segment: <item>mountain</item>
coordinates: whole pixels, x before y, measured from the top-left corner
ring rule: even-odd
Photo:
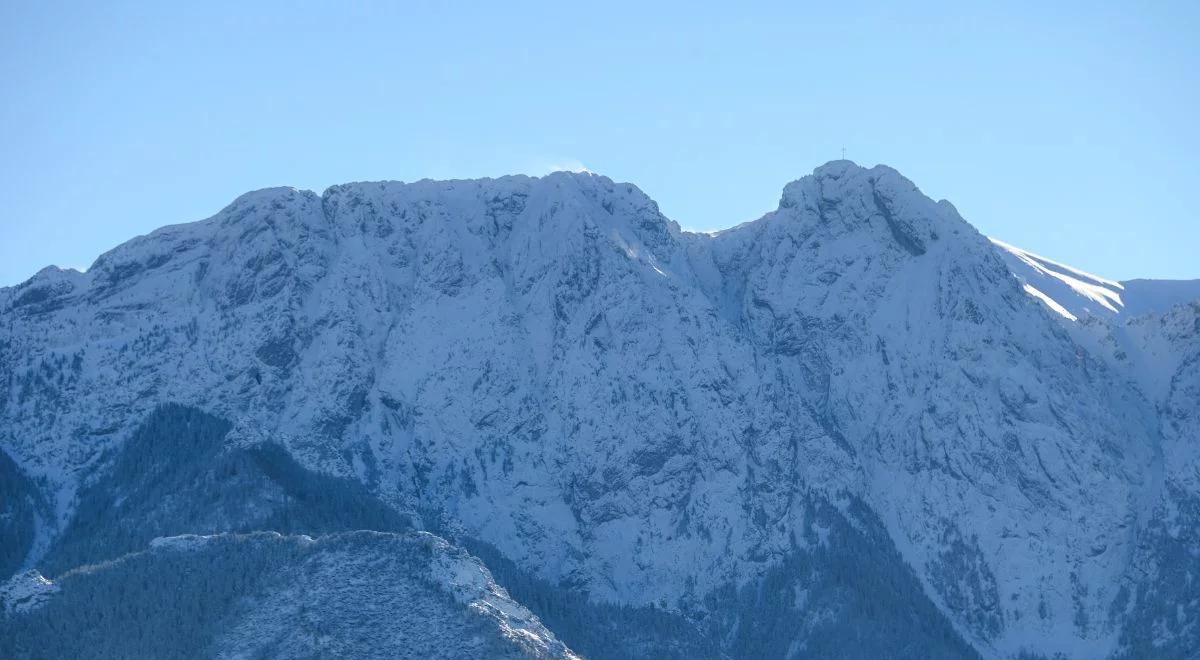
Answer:
[[[894,170],[836,161],[785,187],[776,212],[714,235],[685,233],[634,186],[588,173],[462,181],[346,184],[317,194],[285,188],[248,193],[207,221],[162,228],[102,255],[86,273],[49,269],[0,294],[0,466],[9,514],[0,523],[7,572],[37,567],[53,585],[77,567],[143,551],[157,537],[274,531],[295,536],[427,530],[483,560],[499,583],[567,645],[586,657],[1187,657],[1200,646],[1200,591],[1192,582],[1200,532],[1199,311],[1187,285],[1113,283],[989,240],[964,221],[949,202],[934,202]],[[263,596],[254,617],[267,618],[281,605]]]

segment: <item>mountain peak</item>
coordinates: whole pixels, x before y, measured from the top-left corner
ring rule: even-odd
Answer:
[[[969,231],[975,233],[951,205],[938,203],[927,197],[909,180],[890,167],[879,165],[868,169],[847,160],[836,160],[816,168],[812,174],[785,185],[780,202],[780,213],[800,218],[801,222],[836,236],[847,236],[853,234],[871,235],[915,257],[919,257],[944,236]]]
[[[845,159],[834,159],[814,168],[812,175],[821,178],[832,178],[836,179],[848,173],[863,172],[869,169],[851,160]]]
[[[312,190],[303,190],[292,187],[281,186],[265,188],[251,191],[241,194],[226,206],[218,215],[232,216],[238,219],[245,217],[257,210],[279,210],[316,201],[321,198]]]
[[[885,175],[893,175],[905,179],[896,169],[883,164],[867,167],[848,159],[838,159],[829,161],[815,168],[811,175],[819,179],[840,179],[847,176],[862,176],[878,178]]]

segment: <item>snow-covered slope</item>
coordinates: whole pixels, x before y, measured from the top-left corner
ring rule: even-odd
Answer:
[[[1176,305],[1200,300],[1200,280],[1160,280],[1138,279],[1120,282],[1093,275],[992,238],[1013,274],[1021,281],[1026,292],[1038,298],[1063,317],[1073,321],[1085,316],[1094,316],[1107,319],[1117,316],[1136,316],[1166,313]]]
[[[1027,292],[1052,308],[1082,349],[1103,360],[1128,379],[1156,409],[1160,432],[1161,473],[1158,495],[1150,501],[1128,570],[1110,616],[1127,619],[1118,641],[1117,654],[1130,657],[1193,657],[1200,649],[1200,602],[1194,576],[1200,545],[1200,311],[1200,280],[1133,280],[1118,282],[1097,277],[992,239]]]
[[[1137,279],[1120,282],[1093,275],[1013,246],[993,238],[992,242],[1026,292],[1044,303],[1066,322],[1064,326],[1080,344],[1134,379],[1149,399],[1161,406],[1185,374],[1179,372],[1187,363],[1187,354],[1194,346],[1197,334],[1191,324],[1194,309],[1200,304],[1200,280],[1159,280]]]
[[[1196,482],[1164,461],[1191,451],[1197,408],[1186,383],[1152,394],[1137,375],[1162,354],[1154,374],[1181,372],[1196,344],[1185,320],[1164,320],[1175,333],[1147,332],[1122,360],[1101,350],[1110,323],[1101,314],[1084,334],[1027,292],[1030,285],[1078,319],[1082,303],[1113,313],[1118,285],[988,241],[944,201],[934,203],[894,170],[836,161],[785,187],[778,211],[714,236],[684,233],[635,187],[587,173],[470,181],[346,184],[322,194],[277,188],[246,194],[208,221],[164,228],[104,254],[86,273],[48,269],[18,287],[0,290],[0,445],[27,479],[26,564],[64,562],[84,551],[73,515],[91,502],[136,513],[139,529],[198,509],[145,496],[129,505],[114,474],[136,473],[121,452],[161,403],[196,407],[232,424],[212,470],[185,477],[203,491],[268,442],[309,473],[351,479],[399,513],[475,549],[517,585],[550,585],[570,597],[551,608],[566,627],[581,607],[625,607],[606,621],[641,621],[646,634],[679,638],[708,630],[719,655],[804,655],[841,634],[866,656],[879,635],[911,635],[908,652],[962,656],[962,638],[988,658],[1033,652],[1090,658],[1133,647],[1131,594],[1153,593],[1170,579],[1166,515],[1197,495]],[[246,515],[197,516],[195,524],[259,525],[277,519],[280,479],[256,477]],[[1184,648],[1194,613],[1156,638],[1165,649]],[[890,599],[883,615],[863,595],[873,591]],[[1166,414],[1181,416],[1176,430],[1164,431]]]
[[[355,532],[319,538],[261,533],[246,535],[184,536],[155,539],[147,550],[114,561],[76,569],[50,582],[35,572],[15,576],[0,592],[10,616],[0,620],[0,634],[11,657],[414,657],[577,658],[529,610],[511,600],[479,561],[432,535],[421,533],[401,535]]]

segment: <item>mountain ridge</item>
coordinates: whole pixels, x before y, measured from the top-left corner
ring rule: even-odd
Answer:
[[[1133,614],[1112,614],[1121,598],[1159,587],[1142,577],[1175,560],[1146,543],[1164,513],[1194,493],[1185,386],[1175,386],[1196,344],[1184,330],[1165,335],[1154,323],[1127,337],[1119,325],[1070,325],[1025,291],[999,249],[961,218],[951,203],[931,201],[894,169],[834,161],[785,187],[778,210],[713,236],[682,231],[638,188],[589,173],[446,182],[345,184],[317,194],[283,187],[247,193],[208,220],[163,228],[104,253],[85,274],[49,270],[1,293],[0,364],[9,375],[0,411],[0,445],[49,505],[30,552],[51,547],[107,472],[156,405],[178,402],[229,420],[217,446],[218,467],[268,442],[305,471],[360,483],[373,497],[455,542],[484,544],[528,580],[558,585],[586,601],[691,614],[729,633],[748,613],[715,596],[770,582],[798,589],[838,570],[820,530],[846,527],[838,542],[858,548],[857,533],[882,546],[883,581],[899,601],[932,602],[931,639],[942,637],[938,616],[987,658],[1029,652],[1085,657],[1116,653]],[[775,639],[743,639],[725,652],[822,639],[820,620],[859,625],[847,598],[819,600],[820,611],[773,603],[770,615],[810,622]],[[1152,349],[1170,357],[1148,375],[1128,366]],[[1184,414],[1176,432],[1161,429],[1160,404]],[[1117,349],[1135,340],[1148,348],[1119,359]],[[1163,643],[1187,645],[1186,631]]]
[[[460,656],[577,658],[524,607],[512,601],[477,560],[429,533],[388,534],[358,530],[314,538],[263,532],[245,534],[189,535],[155,538],[147,548],[108,561],[76,568],[49,581],[33,570],[0,587],[0,600],[15,595],[14,603],[3,602],[10,616],[0,622],[0,631],[12,644],[9,651],[48,656],[39,614],[49,609],[59,625],[73,622],[81,628],[77,638],[56,634],[56,652],[73,656],[185,654],[210,654],[217,658],[259,655],[411,653],[415,651]],[[174,577],[175,589],[156,595],[150,586],[173,580],[162,575],[192,565]],[[89,609],[98,609],[113,620],[92,628]],[[127,634],[140,628],[171,630],[172,635]],[[398,604],[426,617],[395,618]],[[189,628],[189,616],[210,624],[196,633]],[[226,611],[214,607],[222,596],[234,602]]]

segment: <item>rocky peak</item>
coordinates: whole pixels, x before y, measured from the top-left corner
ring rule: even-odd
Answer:
[[[828,162],[813,173],[789,184],[784,189],[777,215],[794,219],[802,232],[830,239],[850,234],[871,237],[889,248],[916,257],[924,255],[943,239],[958,235],[973,237],[978,234],[957,213],[952,205],[937,203],[927,197],[910,181],[891,168],[882,165],[867,169],[845,160]]]

